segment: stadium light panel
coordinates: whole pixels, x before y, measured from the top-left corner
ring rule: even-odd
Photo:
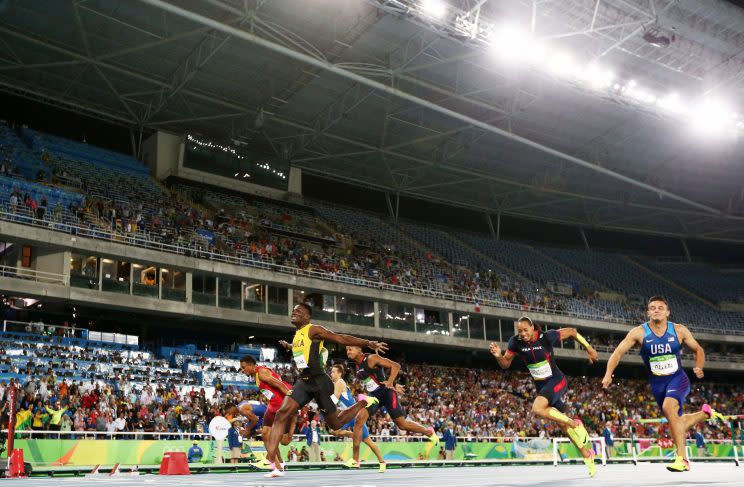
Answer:
[[[526,57],[533,51],[533,43],[530,34],[525,30],[514,24],[506,24],[496,28],[490,36],[492,43],[492,50],[502,57],[509,60]]]
[[[447,10],[447,6],[445,2],[441,0],[422,0],[420,8],[423,13],[428,16],[437,19],[442,19],[446,14]]]
[[[575,67],[574,63],[570,55],[562,52],[556,52],[551,58],[548,62],[548,68],[551,73],[558,75],[565,76],[569,74],[574,71]]]
[[[698,132],[705,134],[717,134],[722,132],[727,126],[732,125],[730,122],[730,110],[726,108],[726,104],[719,100],[707,99],[709,100],[703,100],[693,106],[689,114],[692,127]]]

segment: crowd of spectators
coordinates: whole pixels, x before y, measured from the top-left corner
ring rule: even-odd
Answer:
[[[53,430],[77,432],[82,436],[91,431],[124,433],[121,439],[140,438],[142,432],[157,432],[175,440],[181,432],[206,433],[210,419],[243,400],[260,399],[255,391],[217,384],[215,390],[207,392],[205,388],[179,385],[172,378],[154,381],[133,382],[122,377],[106,380],[93,378],[79,383],[39,370],[30,369],[32,378],[23,383],[0,381],[1,410],[7,423],[8,392],[11,387],[17,387],[16,429]],[[404,364],[402,381],[406,385],[401,400],[410,419],[432,426],[442,434],[450,421],[452,432],[466,441],[498,437],[507,442],[516,437],[549,437],[563,435],[556,427],[535,417],[530,412],[535,389],[527,373],[485,369],[474,369]],[[598,377],[569,378],[569,389],[565,399],[571,413],[581,418],[592,435],[599,436],[608,423],[616,438],[629,437],[631,425],[639,438],[663,438],[669,434],[664,424],[639,424],[637,419],[658,417],[659,413],[646,381],[634,379],[620,379],[607,391],[602,390]],[[692,411],[707,402],[723,412],[736,412],[744,399],[744,391],[735,384],[695,383],[686,408]],[[389,418],[378,414],[368,421],[370,432],[385,442],[388,437],[402,435]],[[729,427],[705,422],[700,430],[707,439],[731,438]],[[295,378],[292,368],[281,366],[277,368],[290,383]],[[315,413],[306,411],[295,433],[299,433]],[[49,348],[60,361],[68,351]],[[323,434],[329,433],[321,421],[320,427]],[[133,363],[143,363],[135,358]]]

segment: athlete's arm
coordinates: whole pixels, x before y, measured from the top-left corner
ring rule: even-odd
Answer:
[[[352,346],[367,347],[378,353],[385,353],[388,349],[387,343],[381,342],[373,341],[355,337],[350,335],[340,334],[335,333],[319,325],[312,325],[308,334],[311,339],[331,341],[344,346]]]
[[[266,383],[279,390],[285,395],[289,394],[290,389],[286,386],[284,382],[280,380],[275,378],[268,369],[260,368],[257,373],[258,377],[260,381]]]
[[[608,361],[606,371],[602,383],[603,388],[607,388],[612,382],[612,376],[622,357],[625,354],[634,346],[643,341],[643,328],[639,326],[632,329],[621,342],[614,351]]]
[[[256,426],[259,420],[258,416],[251,411],[250,412],[246,412],[245,416],[248,420],[248,423],[245,429],[250,434],[255,426]]]
[[[514,356],[514,354],[510,351],[508,349],[504,355],[501,354],[501,350],[499,346],[496,342],[492,342],[489,347],[489,350],[493,356],[494,356],[501,368],[506,369],[510,367]]]
[[[384,385],[389,388],[394,388],[395,380],[400,372],[400,364],[387,358],[382,357],[376,353],[368,357],[368,363],[371,368],[382,367],[390,370],[389,376]]]
[[[342,379],[338,379],[334,384],[334,396],[335,396],[338,401],[346,390],[346,384],[344,380]]]
[[[558,330],[560,337],[561,342],[567,340],[565,339],[573,338],[581,344],[586,350],[589,358],[589,362],[592,363],[596,362],[598,359],[598,355],[596,351],[578,332],[576,328],[568,327],[570,328],[562,328]]]
[[[695,366],[693,369],[694,374],[698,379],[702,379],[704,375],[703,369],[705,364],[705,353],[701,345],[699,344],[685,325],[675,324],[675,330],[678,337],[680,337],[681,342],[685,344],[695,355]]]

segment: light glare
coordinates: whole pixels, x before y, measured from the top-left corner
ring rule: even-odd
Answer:
[[[440,19],[446,15],[447,9],[447,5],[441,0],[422,0],[421,7],[422,12],[427,15],[436,19]]]

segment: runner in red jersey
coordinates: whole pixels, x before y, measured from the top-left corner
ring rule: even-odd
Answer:
[[[276,372],[267,367],[258,365],[254,357],[248,355],[241,358],[240,367],[243,373],[250,376],[255,376],[257,387],[268,403],[268,408],[263,418],[262,437],[265,445],[276,414],[282,404],[285,397],[291,390],[291,385],[282,380]],[[272,453],[267,451],[266,460],[255,465],[260,468],[272,468],[271,464],[275,461],[283,464],[278,446]],[[296,426],[297,418],[296,414],[287,426],[281,440],[281,444],[286,446],[290,443]]]

